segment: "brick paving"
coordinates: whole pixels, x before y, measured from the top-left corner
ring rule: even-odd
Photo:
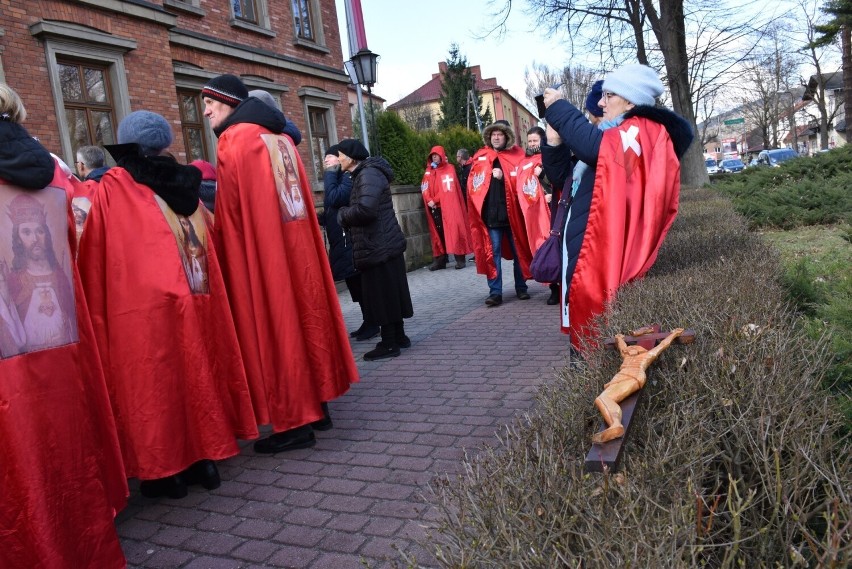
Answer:
[[[458,472],[464,453],[495,443],[498,430],[531,407],[536,389],[567,363],[567,340],[559,331],[557,308],[544,304],[550,290],[530,280],[531,301],[519,301],[513,294],[510,263],[504,261],[504,305],[492,309],[484,305],[488,285],[469,261],[466,269],[430,272],[424,268],[408,273],[415,314],[405,325],[413,344],[401,357],[375,362],[364,362],[361,355],[374,347],[374,341],[352,343],[362,380],[344,396],[329,405],[335,428],[318,434],[316,447],[271,456],[255,454],[247,442],[240,455],[219,464],[223,486],[211,492],[193,486],[185,499],[145,499],[138,494],[138,484],[131,484],[130,504],[117,518],[118,530],[130,568],[243,569],[272,568],[353,569],[394,567],[403,550],[425,568],[438,565],[421,543],[438,512],[429,502],[427,486],[436,475]],[[360,313],[344,289],[340,295],[344,316],[350,331],[360,325]]]

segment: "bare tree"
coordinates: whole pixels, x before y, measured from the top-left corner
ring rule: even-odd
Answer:
[[[612,68],[626,61],[633,60],[665,71],[673,109],[696,128],[697,104],[705,96],[710,96],[730,79],[736,63],[749,55],[752,47],[742,47],[750,32],[765,26],[765,22],[756,22],[708,2],[697,1],[687,13],[684,0],[608,0],[602,3],[595,0],[524,0],[537,18],[536,27],[552,35],[566,36],[571,53],[578,47],[586,53],[599,53],[601,68]],[[682,180],[689,186],[700,186],[708,180],[701,146],[695,143],[682,161]],[[503,27],[513,4],[513,0],[492,0],[491,4],[503,5],[496,12],[496,29]],[[694,38],[693,44],[686,44],[686,37]]]
[[[437,121],[432,112],[432,108],[421,101],[412,101],[395,110],[400,117],[408,126],[417,131],[430,130],[434,130],[437,125]]]
[[[527,68],[524,75],[526,85],[525,94],[530,104],[534,105],[534,99],[535,95],[542,93],[544,89],[562,83],[561,89],[566,99],[582,109],[586,97],[599,73],[580,65],[574,66],[566,66],[561,69],[549,67],[545,64],[532,63],[532,69]]]

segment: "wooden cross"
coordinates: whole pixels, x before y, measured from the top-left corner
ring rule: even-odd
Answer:
[[[594,442],[585,460],[585,468],[587,472],[613,472],[618,469],[627,438],[629,435],[633,414],[644,389],[640,389],[623,400],[620,404],[623,415],[621,421],[624,427],[624,436],[599,444]],[[648,350],[652,349],[662,340],[669,336],[670,332],[662,332],[659,323],[630,332],[632,334],[624,337],[624,342],[628,345],[638,345]],[[687,329],[679,337],[675,338],[673,343],[686,344],[694,342],[695,336],[694,330]],[[616,338],[607,338],[604,342],[605,349],[618,349]],[[607,428],[606,424],[602,421],[602,427]]]

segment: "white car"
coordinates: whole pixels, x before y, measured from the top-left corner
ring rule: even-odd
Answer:
[[[715,174],[719,172],[719,168],[718,164],[716,160],[712,158],[706,158],[705,161],[705,165],[707,169],[707,174]]]

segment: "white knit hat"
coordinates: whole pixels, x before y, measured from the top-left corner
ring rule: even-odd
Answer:
[[[635,105],[654,105],[656,98],[663,94],[663,85],[654,69],[640,64],[632,64],[621,67],[612,72],[604,79],[603,90],[617,94]]]

